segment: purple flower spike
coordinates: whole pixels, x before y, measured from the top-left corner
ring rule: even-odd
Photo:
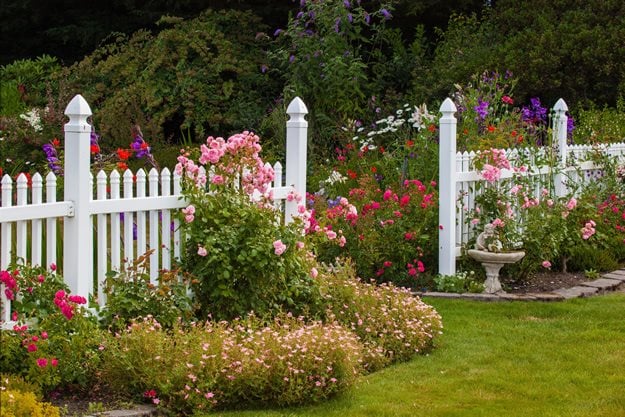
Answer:
[[[353,17],[351,13],[348,13],[347,18],[348,22],[351,23],[353,22]]]
[[[336,18],[335,22],[334,29],[336,33],[339,33],[340,29],[341,18]]]
[[[283,30],[281,29],[276,29],[276,30],[273,35],[275,36],[273,37],[277,37],[280,33],[282,33]]]
[[[370,16],[369,14],[365,12],[364,16],[364,20],[367,25],[371,24],[370,23]]]
[[[474,107],[474,109],[478,115],[478,120],[484,120],[488,114],[488,112],[489,102],[478,99],[478,105]]]
[[[386,19],[384,20],[388,20],[392,18],[392,17],[391,13],[386,9],[384,8],[380,10],[381,15]]]
[[[344,0],[343,3],[346,8],[349,9],[351,8],[351,5],[349,0]]]

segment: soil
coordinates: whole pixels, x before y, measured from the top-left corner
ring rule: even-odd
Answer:
[[[502,282],[507,292],[516,294],[531,293],[541,293],[550,292],[557,289],[574,287],[584,282],[593,280],[586,277],[583,272],[568,273],[557,271],[544,271],[535,274],[525,281],[521,282]]]

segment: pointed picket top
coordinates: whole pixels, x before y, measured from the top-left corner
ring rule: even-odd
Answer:
[[[18,189],[23,188],[27,188],[28,184],[28,180],[25,174],[24,173],[20,173],[17,179],[16,184],[17,182],[17,187]]]
[[[56,180],[57,178],[54,172],[50,171],[45,177],[46,183],[49,183],[53,181],[56,183]]]
[[[556,103],[554,106],[554,111],[558,114],[564,114],[567,110],[568,112],[568,107],[565,102],[561,97]]]
[[[150,182],[157,181],[158,181],[159,177],[159,174],[156,168],[152,168],[149,172],[148,176],[150,180]]]
[[[298,97],[295,97],[290,103],[288,107],[287,108],[287,114],[288,114],[292,117],[296,115],[303,115],[301,116],[308,114],[308,110],[306,106],[302,100]]]
[[[115,169],[110,173],[110,176],[111,182],[115,182],[113,181],[119,182],[120,178],[120,176],[119,172]]]
[[[65,126],[65,130],[78,131],[85,131],[87,130],[86,126],[88,125],[87,118],[93,114],[88,103],[79,93],[70,102],[67,106],[64,113],[70,120]]]
[[[457,109],[455,105],[451,99],[450,98],[446,98],[441,105],[439,110],[445,115],[448,115],[453,113],[457,111]]]
[[[41,175],[37,172],[32,177],[32,184],[33,188],[41,188],[43,183],[43,180]]]
[[[10,175],[9,174],[5,174],[2,178],[2,179],[1,183],[3,187],[1,188],[5,189],[12,185],[13,181]]]
[[[144,169],[142,168],[141,168],[137,171],[136,176],[137,182],[145,182],[146,180],[146,174]]]
[[[97,184],[106,183],[107,179],[107,176],[104,170],[100,170],[97,175],[96,177],[97,179]]]

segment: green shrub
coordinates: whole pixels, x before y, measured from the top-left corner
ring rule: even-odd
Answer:
[[[567,263],[567,269],[571,271],[584,271],[593,269],[599,271],[612,271],[618,269],[619,265],[610,250],[589,245],[578,245],[569,249],[570,256]]]
[[[409,360],[416,354],[426,352],[432,347],[434,339],[442,329],[441,317],[435,310],[405,289],[388,284],[377,285],[364,283],[356,278],[353,264],[347,263],[323,270],[319,275],[325,300],[328,306],[327,321],[335,321],[352,330],[359,337],[365,348],[363,363],[366,370],[375,371],[390,363]]]
[[[4,389],[11,391],[28,392],[35,394],[37,399],[41,399],[41,388],[37,385],[33,383],[27,381],[21,376],[15,374],[5,373],[0,373],[0,386]]]
[[[130,266],[120,272],[111,271],[108,275],[102,290],[106,297],[106,304],[98,308],[98,315],[101,325],[115,331],[123,329],[129,324],[131,320],[150,315],[167,328],[171,328],[179,319],[186,320],[191,318],[193,311],[191,303],[191,297],[187,294],[188,288],[187,282],[180,279],[176,271],[161,271],[157,285],[152,284],[147,269],[147,263],[153,250],[137,258]]]
[[[34,393],[9,390],[0,390],[0,408],[2,417],[60,417],[60,412],[59,408],[49,403],[39,401]]]
[[[620,109],[611,108],[580,110],[575,118],[576,128],[574,136],[574,140],[576,144],[586,144],[605,143],[620,142],[625,141],[625,98],[621,98],[620,103]]]
[[[484,291],[484,285],[475,279],[475,273],[472,271],[468,272],[464,271],[453,275],[437,275],[434,279],[437,291],[456,293],[476,293]]]
[[[225,322],[208,322],[183,328],[176,325],[171,333],[164,331],[158,323],[151,319],[136,322],[112,341],[105,350],[105,358],[102,376],[115,390],[141,395],[178,413],[188,413],[195,410],[256,405],[289,405],[319,401],[344,390],[351,386],[359,372],[362,347],[355,336],[337,325],[324,325],[319,322],[308,323],[283,314],[267,325],[252,316],[229,324]]]
[[[61,76],[67,80],[67,90],[73,93],[81,93],[91,105],[100,132],[115,147],[124,147],[131,141],[130,130],[133,124],[140,125],[147,140],[154,145],[178,139],[187,131],[196,139],[218,132],[231,132],[258,125],[274,94],[273,80],[261,72],[265,37],[256,35],[264,30],[258,19],[249,13],[235,11],[219,12],[208,10],[196,18],[187,21],[165,16],[159,22],[160,30],[156,36],[142,29],[129,38],[119,36],[64,72]]]
[[[188,237],[181,265],[182,270],[192,275],[192,287],[201,318],[230,319],[243,316],[252,311],[260,316],[271,315],[283,310],[299,315],[307,312],[319,301],[319,291],[311,275],[314,262],[304,247],[301,219],[287,225],[282,223],[283,214],[273,206],[273,202],[265,193],[273,176],[273,169],[265,167],[258,154],[260,148],[258,136],[246,132],[231,136],[228,140],[209,138],[197,160],[205,166],[206,172],[215,171],[209,179],[188,156],[182,156],[176,170],[184,176],[183,193],[189,205],[180,212],[182,230]]]

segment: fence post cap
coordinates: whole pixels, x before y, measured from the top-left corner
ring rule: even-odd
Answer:
[[[308,114],[308,110],[306,106],[302,100],[298,97],[295,97],[290,103],[288,107],[287,108],[287,112],[289,115],[294,114]]]
[[[451,99],[450,98],[446,98],[443,102],[440,107],[440,112],[445,113],[453,113],[457,111],[457,109],[455,105]]]
[[[555,104],[553,109],[558,113],[563,113],[567,111],[568,111],[568,107],[565,102],[561,97]]]
[[[87,117],[93,115],[89,105],[85,99],[78,93],[69,103],[66,108],[64,114],[70,118],[70,122],[73,117],[78,117],[82,116],[86,118]]]

